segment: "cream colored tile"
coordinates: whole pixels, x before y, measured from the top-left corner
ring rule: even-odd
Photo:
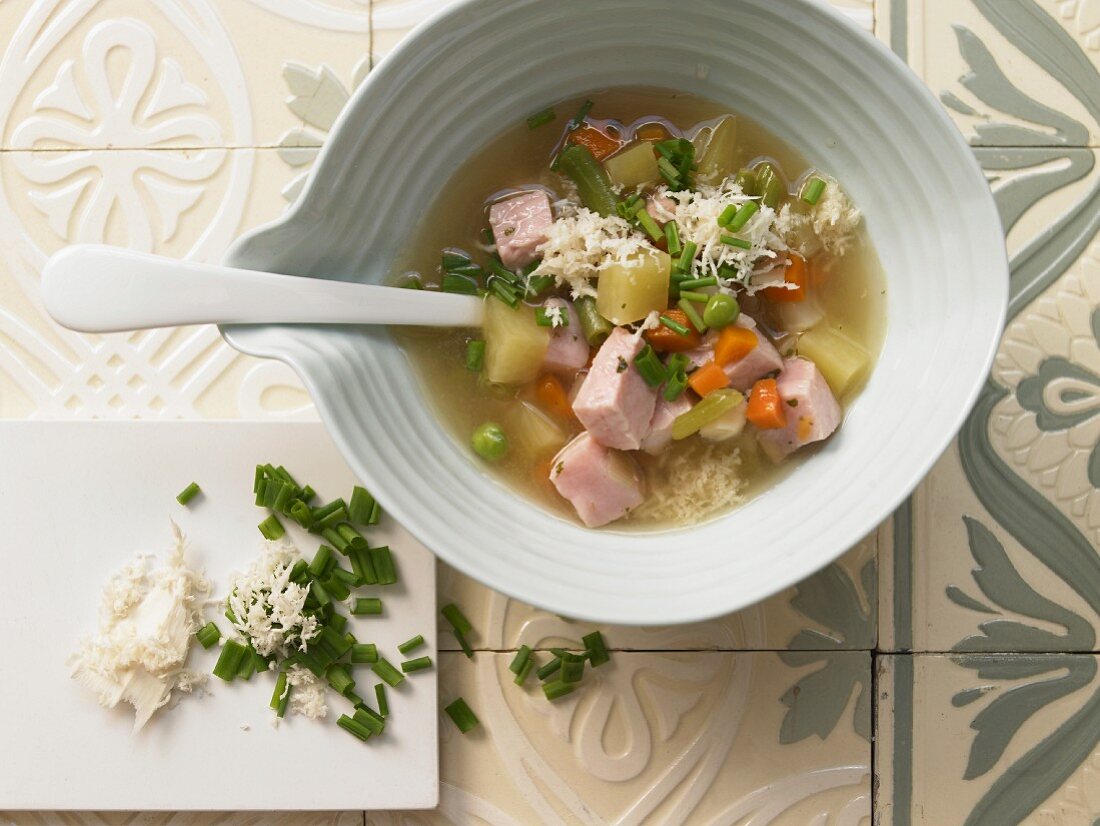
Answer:
[[[440,606],[453,602],[467,615],[476,629],[469,641],[476,649],[511,650],[522,644],[546,647],[576,645],[582,636],[599,628],[611,648],[629,650],[740,650],[825,648],[831,650],[873,649],[876,638],[876,536],[872,536],[815,576],[750,608],[712,621],[672,627],[601,626],[565,619],[501,595],[441,563],[438,578],[438,599]],[[441,618],[439,640],[443,650],[459,650],[447,623]]]
[[[441,807],[432,814],[368,813],[366,821],[374,826],[413,822],[430,824],[637,823],[731,824],[750,821],[789,826],[827,821],[850,824],[870,823],[870,744],[855,728],[869,731],[870,709],[857,703],[858,691],[869,691],[870,656],[859,653],[840,653],[828,664],[828,679],[812,679],[813,667],[788,666],[774,653],[618,653],[610,664],[589,673],[579,691],[552,705],[533,686],[523,690],[512,684],[507,655],[478,654],[473,662],[453,653],[441,655],[441,702],[463,696],[482,722],[478,729],[463,737],[445,716],[441,721]],[[821,734],[807,733],[816,721]]]
[[[222,342],[214,328],[189,328],[104,336],[83,336],[61,329],[46,316],[39,294],[39,274],[47,256],[66,244],[81,241],[111,243],[174,256],[216,261],[239,232],[280,215],[285,203],[279,192],[295,173],[274,150],[181,149],[156,151],[0,152],[0,416],[79,417],[220,417],[313,416],[312,407],[288,368],[239,355]]]
[[[0,70],[0,148],[48,148],[243,147],[314,143],[324,136],[354,85],[370,66],[369,3],[315,3],[308,0],[239,0],[135,3],[131,0],[103,0],[97,3],[71,5],[61,14],[52,0],[22,1],[4,9],[6,58]]]
[[[880,705],[877,773],[880,785],[878,810],[886,822],[921,824],[970,823],[1021,823],[1033,826],[1063,824],[1092,824],[1100,815],[1100,757],[1097,733],[1100,717],[1096,658],[1091,655],[932,655],[891,658],[880,692],[893,691],[893,714],[884,714],[891,705]],[[912,729],[900,730],[908,722],[907,703],[912,696]],[[912,675],[898,665],[911,661]]]
[[[992,387],[964,434],[933,469],[914,497],[912,561],[908,570],[892,561],[891,599],[912,602],[912,642],[915,650],[1095,650],[1100,599],[1100,570],[1094,553],[1100,545],[1100,493],[1093,475],[1100,438],[1100,347],[1095,318],[1100,300],[1100,237],[1087,234],[1091,202],[1078,197],[1076,206],[1065,212],[1044,211],[1048,224],[1065,223],[1066,234],[1031,254],[1054,258],[1083,245],[1084,250],[1053,285],[1040,291],[1009,323],[992,371]],[[1100,198],[1100,180],[1092,178],[1092,198]],[[888,647],[896,642],[889,632],[882,637]]]
[[[1100,23],[1093,0],[1061,0],[1057,2],[995,2],[961,3],[956,0],[908,0],[907,39],[910,65],[945,102],[962,130],[978,142],[989,145],[1096,145],[1100,140],[1100,126],[1097,122],[1095,91],[1100,83]],[[994,124],[1010,124],[1010,131]]]

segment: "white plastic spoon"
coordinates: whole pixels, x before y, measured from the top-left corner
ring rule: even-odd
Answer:
[[[103,333],[202,323],[228,324],[279,323],[375,324],[460,327],[481,326],[484,316],[483,301],[478,297],[277,274],[198,263],[100,245],[74,245],[57,253],[48,261],[42,275],[42,293],[46,309],[57,322],[75,331]]]

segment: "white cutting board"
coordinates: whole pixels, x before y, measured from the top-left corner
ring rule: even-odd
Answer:
[[[92,693],[71,680],[65,661],[83,635],[96,628],[101,587],[111,573],[144,551],[162,555],[171,546],[170,516],[189,537],[191,563],[205,569],[217,597],[223,597],[229,572],[243,569],[257,554],[258,524],[267,513],[253,504],[253,474],[256,463],[283,464],[300,482],[312,484],[324,500],[349,495],[355,480],[320,425],[300,423],[162,422],[0,422],[0,568],[6,572],[0,608],[0,809],[227,810],[407,809],[433,807],[438,802],[437,689],[435,670],[416,673],[388,693],[391,715],[384,736],[363,744],[334,724],[348,703],[329,691],[329,718],[317,722],[289,715],[276,730],[269,723],[273,677],[266,674],[228,684],[209,677],[210,696],[184,698],[174,709],[158,711],[143,731],[131,737],[132,708],[101,709]],[[377,643],[395,664],[402,659],[395,646],[419,632],[430,644],[416,653],[435,656],[435,558],[402,529],[387,519],[365,532],[372,545],[389,544],[401,577],[398,585],[362,591],[383,597],[385,616],[353,620],[360,641]],[[173,497],[193,480],[205,491],[190,509],[178,505]],[[195,645],[188,666],[209,672],[218,654]],[[359,667],[358,692],[373,703],[374,675]],[[225,632],[229,625],[216,607],[206,612]],[[310,558],[318,543],[311,537],[298,546]]]

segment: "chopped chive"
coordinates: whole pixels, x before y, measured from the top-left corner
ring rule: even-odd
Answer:
[[[246,681],[249,681],[255,672],[256,668],[256,662],[252,655],[254,653],[250,645],[245,650],[238,665],[237,673],[237,677]]]
[[[344,540],[348,548],[352,549],[367,548],[368,544],[365,538],[348,522],[342,522],[336,526],[335,530]]]
[[[316,495],[316,493],[312,487],[307,484],[302,489],[299,496],[299,500],[307,505]]]
[[[475,656],[472,648],[466,639],[464,634],[458,630],[454,630],[453,633],[462,651],[466,657],[471,659]]]
[[[379,735],[384,731],[385,725],[385,721],[383,717],[372,709],[365,705],[360,705],[356,710],[353,716],[355,721],[366,728],[374,735]]]
[[[425,641],[422,635],[417,635],[398,645],[398,649],[401,654],[406,655],[417,648],[423,645]]]
[[[710,299],[710,294],[698,292],[681,290],[680,294],[680,298],[688,300],[697,303],[705,303]]]
[[[311,574],[315,577],[322,577],[327,573],[331,565],[334,564],[333,554],[333,550],[329,545],[321,544],[318,549],[308,567]]]
[[[739,232],[758,211],[759,207],[756,201],[747,201],[740,206],[735,215],[724,227],[731,232]]]
[[[328,621],[328,626],[338,633],[343,633],[348,621],[346,616],[342,614],[334,614],[332,618]]]
[[[380,502],[376,499],[372,507],[371,513],[367,525],[375,525],[379,523],[382,515],[382,508]]]
[[[268,479],[261,479],[258,484],[255,491],[256,494],[254,504],[259,507],[263,505],[266,494],[266,487],[268,483]]]
[[[666,374],[665,368],[651,346],[646,344],[633,361],[635,368],[646,384],[652,387],[657,387],[665,380]]]
[[[351,652],[350,659],[353,664],[372,664],[378,661],[379,655],[375,644],[358,643],[351,646]]]
[[[526,645],[522,645],[510,663],[509,668],[512,672],[517,674],[525,667],[532,657],[532,650],[530,646]]]
[[[305,667],[319,679],[324,679],[326,665],[321,662],[314,652],[300,652],[298,655],[299,664]]]
[[[560,670],[562,659],[559,657],[555,657],[537,670],[536,675],[539,680],[544,681],[552,675]]]
[[[428,669],[432,667],[432,660],[430,656],[423,656],[402,662],[401,667],[403,672],[407,674],[422,670]]]
[[[539,307],[535,309],[535,320],[537,325],[543,327],[554,327],[553,318],[549,316],[545,307]]]
[[[344,585],[350,587],[357,587],[361,584],[357,575],[354,573],[338,566],[334,566],[329,577],[336,579]]]
[[[719,226],[725,228],[733,220],[739,209],[739,204],[728,204],[716,219]]]
[[[440,286],[443,292],[470,295],[475,295],[477,292],[477,284],[475,280],[462,275],[448,272],[443,275]]]
[[[376,683],[375,690],[376,699],[379,714],[384,718],[389,716],[389,710],[386,692],[386,687],[384,683]]]
[[[314,580],[310,585],[310,594],[316,601],[319,607],[323,608],[331,603],[332,597],[329,593],[327,588],[318,580]]]
[[[255,468],[253,492],[258,493],[266,477],[265,469],[263,465],[257,464]]]
[[[347,508],[349,522],[364,525],[368,524],[370,516],[374,503],[374,498],[364,487],[354,486]]]
[[[597,667],[606,663],[611,659],[600,631],[595,631],[582,637],[582,641],[585,646],[589,662],[593,667]]]
[[[467,733],[479,725],[478,719],[463,698],[459,697],[444,709],[447,714],[463,735]]]
[[[676,265],[683,271],[689,272],[697,250],[697,245],[691,241],[685,241],[683,251]]]
[[[197,496],[201,491],[200,487],[196,482],[192,482],[175,497],[178,503],[185,506]]]
[[[352,644],[347,641],[339,631],[329,626],[325,626],[320,633],[316,640],[318,644],[317,647],[333,660],[339,659],[352,649]]]
[[[679,256],[682,251],[682,245],[679,234],[678,226],[675,220],[671,220],[664,225],[664,233],[666,241],[666,246],[668,254],[672,257]]]
[[[807,180],[801,195],[801,200],[811,205],[816,205],[825,191],[827,185],[825,180],[819,177],[814,176]]]
[[[343,695],[353,707],[358,707],[365,704],[363,698],[352,690],[347,690]]]
[[[526,661],[516,675],[514,682],[517,685],[524,685],[529,675],[533,669],[536,663],[533,657]]]
[[[350,595],[349,585],[340,579],[332,576],[330,576],[323,580],[323,586],[332,599],[339,601],[347,600]]]
[[[692,302],[685,300],[680,300],[677,305],[684,313],[695,328],[700,333],[705,332],[706,327],[703,321]],[[697,279],[700,280],[707,280],[705,279]]]
[[[343,511],[337,522],[342,521],[346,516],[346,504],[342,498],[338,498],[326,504],[313,509],[312,511],[315,522],[322,526],[327,527],[329,524],[328,519],[333,515]]]
[[[472,630],[472,625],[455,603],[451,603],[441,609],[441,613],[455,631],[465,634]]]
[[[660,324],[682,336],[687,336],[690,332],[689,328],[681,324],[677,321],[663,314],[659,319]]]
[[[357,598],[351,608],[351,613],[356,616],[367,615],[378,615],[382,613],[383,607],[382,600],[378,598]]]
[[[265,538],[269,540],[276,540],[285,536],[285,529],[275,514],[271,514],[262,522],[258,525],[258,529]]]
[[[670,185],[675,186],[680,183],[680,172],[671,162],[667,157],[660,157],[657,162],[658,169],[661,174]]]
[[[547,700],[553,702],[573,692],[576,687],[576,683],[567,683],[560,680],[543,684],[543,690]]]
[[[272,509],[281,513],[286,513],[293,499],[296,489],[289,484],[284,484],[278,493],[272,505]]]
[[[557,117],[555,111],[551,106],[527,118],[527,124],[529,129],[533,130],[552,121]]]
[[[363,550],[349,550],[348,556],[358,585],[370,585],[377,584],[378,579],[372,559],[372,555],[370,550]]]
[[[391,550],[388,546],[381,546],[369,549],[370,562],[379,585],[391,585],[397,582],[398,578]]]
[[[292,502],[287,511],[287,515],[303,528],[307,530],[312,527],[314,520],[313,514],[307,503],[299,499]]]
[[[221,647],[221,651],[218,655],[218,660],[213,667],[213,675],[220,679],[230,683],[237,678],[237,674],[245,655],[250,650],[234,640],[226,640],[226,645]]]
[[[362,741],[367,741],[371,736],[371,732],[359,722],[345,714],[340,717],[337,721],[337,725]]]
[[[570,122],[569,127],[569,131],[574,131],[580,127],[583,123],[594,104],[592,100],[586,99]]]
[[[707,276],[703,277],[681,281],[679,285],[682,290],[692,290],[704,287],[717,286],[717,276]]]
[[[298,559],[292,568],[289,576],[289,580],[298,584],[305,584],[309,579],[308,563],[303,559]]]
[[[275,687],[269,705],[270,708],[276,711],[277,717],[282,718],[285,714],[289,698],[290,689],[287,685],[287,672],[281,671],[278,675]]]
[[[672,373],[666,383],[663,393],[665,400],[669,402],[675,401],[687,389],[687,378],[684,372]]]
[[[649,213],[644,202],[635,209],[634,217],[638,223],[650,238],[655,242],[663,238],[663,233],[655,220]]]
[[[320,532],[322,537],[338,551],[342,554],[347,555],[351,549],[348,540],[340,533],[336,529],[329,527],[325,527]]]
[[[489,290],[491,294],[513,309],[517,308],[520,301],[519,295],[515,288],[501,278],[493,277],[489,283]]]
[[[581,658],[571,658],[567,659],[563,658],[560,673],[560,680],[564,683],[575,683],[580,681],[583,676],[585,664],[585,660],[582,656]]]
[[[448,271],[471,265],[472,259],[464,252],[453,250],[444,250],[441,255],[441,265],[443,270]]]
[[[380,656],[377,661],[371,665],[372,671],[390,687],[395,687],[405,680],[404,674],[395,667],[385,658]]]
[[[721,243],[742,249],[748,250],[752,248],[752,244],[750,241],[733,236],[727,235],[722,235],[720,238]]]
[[[465,362],[467,371],[478,373],[481,372],[483,368],[486,345],[485,340],[472,340],[467,343]]]
[[[196,632],[196,638],[204,650],[208,650],[214,646],[221,638],[221,633],[218,627],[214,622],[210,621]]]
[[[338,665],[333,665],[327,670],[326,675],[329,686],[339,694],[344,695],[355,687],[355,681],[345,667]]]

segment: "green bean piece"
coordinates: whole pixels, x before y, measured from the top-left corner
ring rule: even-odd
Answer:
[[[580,198],[585,207],[604,217],[615,214],[616,198],[612,190],[609,176],[602,164],[598,162],[587,147],[571,144],[563,149],[558,158],[558,169],[575,182]]]
[[[589,295],[577,300],[574,305],[576,310],[586,339],[591,347],[597,347],[605,340],[613,329],[613,325],[599,313],[595,299]]]

